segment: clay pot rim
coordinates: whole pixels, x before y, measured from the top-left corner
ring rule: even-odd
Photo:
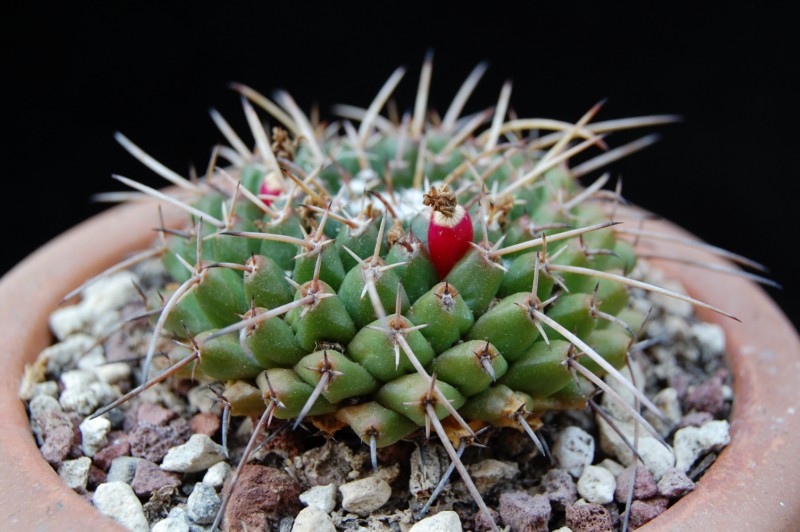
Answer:
[[[727,310],[741,319],[740,323],[704,310],[697,313],[703,320],[720,324],[726,332],[730,367],[734,378],[735,401],[731,423],[731,443],[699,482],[696,489],[644,528],[657,530],[789,529],[800,517],[800,442],[792,437],[800,432],[800,416],[794,410],[800,407],[800,340],[794,327],[761,288],[745,280],[671,263],[658,263],[667,273],[679,278],[692,296]],[[115,207],[79,225],[39,249],[0,280],[0,334],[5,344],[0,356],[4,370],[0,375],[0,406],[5,422],[0,438],[0,520],[15,529],[36,530],[92,529],[123,530],[119,525],[95,511],[89,502],[68,488],[42,458],[29,429],[25,408],[17,393],[25,362],[31,362],[51,341],[46,321],[63,295],[89,277],[120,260],[129,251],[147,248],[153,238],[152,228],[159,224],[152,201]],[[660,252],[674,252],[710,260],[703,252],[673,244],[658,243]],[[688,233],[667,222],[656,222],[650,229],[670,231],[687,237]]]

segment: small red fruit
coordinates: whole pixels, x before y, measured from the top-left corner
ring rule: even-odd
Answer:
[[[262,201],[269,207],[272,203],[274,198],[280,196],[284,191],[283,179],[275,172],[268,172],[264,177],[259,189],[259,195],[268,197],[262,197]]]
[[[468,213],[463,207],[457,204],[455,195],[446,184],[439,189],[432,187],[429,193],[424,195],[423,203],[432,207],[433,211],[430,219],[428,233],[428,245],[430,257],[441,279],[444,279],[451,269],[467,252],[473,239],[473,229],[472,222]]]

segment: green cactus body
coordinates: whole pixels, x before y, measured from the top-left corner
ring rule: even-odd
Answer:
[[[199,265],[193,255],[193,239],[170,235],[163,263],[179,282],[195,283],[184,298],[172,305],[167,328],[173,335],[184,336],[183,321],[200,346],[200,371],[213,380],[243,379],[246,385],[228,384],[234,412],[253,414],[255,397],[278,418],[331,415],[372,445],[388,446],[432,421],[457,415],[464,419],[446,424],[470,432],[473,424],[528,429],[545,410],[582,408],[593,388],[583,373],[569,371],[572,362],[600,376],[624,363],[632,332],[643,318],[627,306],[628,286],[617,278],[632,269],[636,258],[629,243],[618,238],[608,216],[577,181],[566,162],[550,163],[583,139],[557,126],[550,143],[502,143],[503,135],[518,141],[514,128],[489,127],[462,134],[463,124],[449,118],[440,124],[428,124],[420,114],[411,123],[395,124],[383,118],[379,130],[369,112],[357,134],[334,136],[309,122],[296,108],[286,107],[288,131],[300,131],[292,160],[281,163],[282,173],[271,172],[271,188],[285,191],[264,204],[216,185],[192,205],[215,219],[236,212],[235,224],[228,216],[225,229],[204,228],[203,256]],[[452,246],[467,249],[446,274],[431,257],[447,254],[431,224],[444,227],[458,208],[468,217],[470,242]],[[262,190],[263,171],[274,158],[261,144],[243,168],[228,168],[251,192]],[[196,269],[195,279],[176,261],[175,252]],[[202,328],[227,328],[209,336]],[[186,228],[190,234],[197,217],[195,213]]]

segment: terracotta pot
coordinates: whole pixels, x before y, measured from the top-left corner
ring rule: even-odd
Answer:
[[[720,324],[726,331],[735,395],[732,423],[732,442],[698,483],[696,490],[646,526],[646,530],[785,530],[795,528],[800,516],[800,411],[800,359],[800,341],[794,327],[759,287],[740,279],[703,270],[664,262],[663,268],[680,279],[692,295],[735,314],[741,323],[706,312],[700,312],[702,319]],[[3,429],[0,434],[0,522],[6,530],[122,530],[114,522],[95,511],[89,502],[65,486],[40,454],[30,430],[24,405],[17,395],[24,364],[30,362],[52,341],[46,323],[62,296],[88,278],[121,259],[129,251],[145,248],[153,238],[152,228],[158,223],[151,203],[114,208],[74,228],[30,256],[0,281],[0,338],[4,339],[0,359],[4,371],[0,375],[0,409],[3,413]],[[700,253],[684,247],[659,243],[661,252],[689,255]],[[661,228],[687,235],[670,224],[660,224]]]

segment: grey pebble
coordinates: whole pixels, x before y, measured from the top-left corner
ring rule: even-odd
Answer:
[[[208,524],[212,523],[220,507],[221,501],[214,488],[206,483],[196,483],[193,491],[187,500],[187,512],[190,519],[194,522],[200,524]]]
[[[486,459],[477,463],[469,465],[467,469],[479,492],[483,494],[487,492],[499,484],[507,482],[519,475],[519,466],[516,462],[502,461],[491,459]]]
[[[669,498],[676,498],[694,489],[695,485],[693,481],[687,477],[686,473],[678,469],[674,468],[667,471],[658,482],[657,487],[659,493],[663,496]]]
[[[85,491],[89,475],[89,468],[91,464],[91,459],[87,457],[82,457],[77,459],[64,461],[58,466],[58,473],[67,486],[80,493]]]
[[[193,434],[187,443],[174,447],[168,451],[161,464],[161,468],[170,471],[185,473],[190,473],[202,471],[225,459],[225,449],[211,440],[208,436],[201,434]]]
[[[114,459],[111,463],[107,476],[107,483],[116,482],[121,482],[129,484],[133,481],[138,463],[139,463],[143,458],[126,456],[121,456]]]

